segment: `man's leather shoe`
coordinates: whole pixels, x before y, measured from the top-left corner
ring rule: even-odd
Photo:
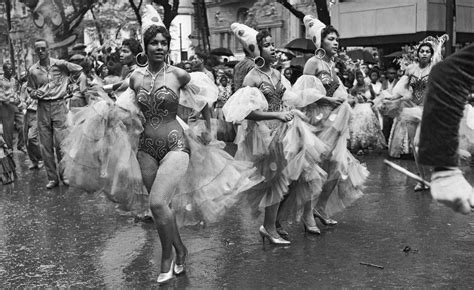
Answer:
[[[59,182],[57,181],[51,180],[51,182],[50,180],[46,186],[47,189],[51,189],[58,186],[59,184]]]
[[[69,180],[67,179],[63,179],[62,182],[65,186],[69,186]]]

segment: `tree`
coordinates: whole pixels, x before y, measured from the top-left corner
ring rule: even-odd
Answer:
[[[317,8],[318,19],[325,24],[328,25],[330,24],[330,16],[328,8],[328,4],[327,0],[314,0],[314,2]],[[284,6],[286,8],[302,22],[305,15],[305,14],[297,9],[290,3],[286,0],[277,0],[277,2]]]
[[[52,48],[59,47],[63,47],[62,54],[63,58],[67,56],[67,50],[63,48],[71,44],[77,39],[77,35],[75,32],[81,23],[85,15],[97,2],[96,0],[18,0],[28,7],[32,14],[35,25],[43,30],[43,33],[50,37],[49,41],[53,42],[51,46]]]
[[[106,40],[112,38],[107,34],[114,30],[116,35],[123,28],[132,26],[136,26],[137,22],[134,16],[130,5],[124,2],[115,0],[110,0],[106,1],[102,1],[95,4],[91,9],[92,20],[83,21],[86,26],[94,25],[97,32],[98,39],[100,44],[103,45]]]
[[[157,5],[163,7],[163,22],[168,30],[170,29],[171,23],[173,20],[178,14],[178,10],[180,1],[178,0],[173,0],[173,5],[170,5],[169,1],[167,0],[151,0],[152,3]],[[140,10],[143,3],[143,0],[129,0],[129,2],[136,16],[137,21],[138,21],[141,27],[142,24]]]

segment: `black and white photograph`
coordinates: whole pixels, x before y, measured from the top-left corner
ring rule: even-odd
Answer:
[[[431,288],[470,289],[474,284],[474,0],[0,0],[0,289],[55,288],[149,289],[154,288],[200,289],[266,289]]]

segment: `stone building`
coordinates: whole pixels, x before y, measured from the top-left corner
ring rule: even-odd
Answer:
[[[273,0],[206,0],[208,21],[210,33],[210,41],[211,49],[221,47],[228,48],[233,51],[237,58],[243,57],[242,47],[230,30],[231,23],[238,22],[246,24],[257,29],[268,29],[272,35],[276,47],[282,47],[290,41],[299,37],[304,37],[304,27],[301,21],[280,4]],[[317,15],[315,6],[313,0],[294,0],[292,2],[294,7],[306,14],[310,14]]]

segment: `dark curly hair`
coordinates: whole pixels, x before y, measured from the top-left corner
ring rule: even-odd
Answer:
[[[141,52],[142,52],[142,48],[140,44],[136,39],[130,38],[131,39],[126,39],[122,42],[122,46],[127,46],[135,57],[137,55]]]
[[[417,56],[418,56],[420,51],[422,47],[428,47],[430,50],[432,56],[434,54],[434,50],[432,44],[428,42],[424,42],[420,44],[417,49]]]
[[[321,41],[328,35],[331,33],[335,33],[337,36],[338,37],[340,36],[339,33],[335,27],[331,25],[327,25],[326,27],[321,30]]]
[[[271,37],[271,35],[269,31],[264,29],[265,30],[260,30],[256,36],[257,45],[261,51],[263,48],[263,40],[269,36]]]
[[[146,30],[143,36],[144,43],[145,49],[151,40],[158,34],[162,34],[168,42],[168,47],[170,46],[171,38],[171,36],[169,32],[165,27],[161,26],[152,25],[151,27]]]
[[[369,72],[368,76],[370,77],[372,74],[372,73],[376,73],[379,79],[380,77],[380,71],[379,69],[374,67],[375,68],[372,68]]]

